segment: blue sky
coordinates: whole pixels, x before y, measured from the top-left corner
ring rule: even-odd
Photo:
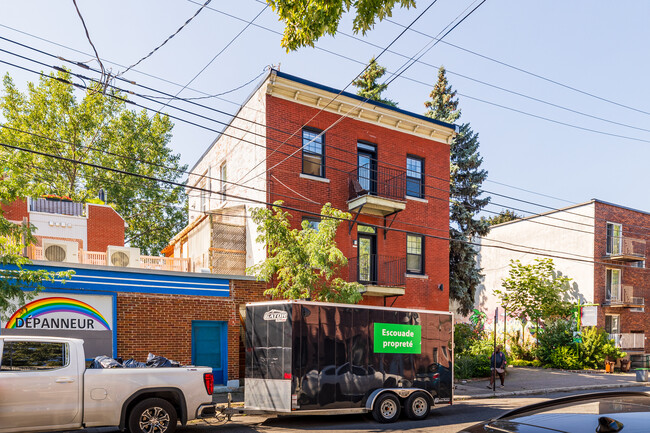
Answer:
[[[521,215],[545,210],[542,206],[559,207],[595,198],[650,212],[650,198],[643,192],[650,153],[650,115],[634,110],[649,111],[650,89],[647,83],[650,2],[633,1],[614,4],[610,2],[564,1],[532,2],[489,0],[445,38],[447,42],[602,98],[598,99],[532,76],[443,43],[436,44],[422,59],[391,84],[384,96],[400,103],[398,107],[421,114],[437,74],[436,67],[442,64],[448,69],[450,82],[459,93],[463,122],[469,122],[480,137],[482,157],[489,174],[484,190],[514,198],[495,197],[488,209],[495,212],[509,206]],[[176,93],[218,54],[223,52],[180,96],[191,97],[226,92],[256,78],[267,65],[279,65],[282,71],[337,88],[344,88],[362,69],[365,64],[403,30],[399,25],[386,21],[378,24],[361,42],[344,35],[351,34],[351,17],[344,16],[337,37],[323,37],[315,46],[287,54],[279,45],[283,26],[269,7],[254,22],[272,31],[251,25],[228,48],[224,48],[266,5],[256,0],[215,1],[166,45],[124,77],[169,93]],[[180,0],[118,1],[104,2],[77,0],[104,66],[118,72],[140,59],[171,34],[203,4]],[[92,53],[72,1],[24,1],[4,3],[0,23],[0,36],[78,61],[92,60],[91,56],[62,47]],[[177,122],[171,144],[190,168],[217,134]],[[435,36],[473,2],[440,0],[413,26],[413,30]],[[239,90],[201,103],[233,114],[260,79]],[[431,40],[425,35],[408,31],[390,49],[410,58]],[[420,0],[415,10],[395,10],[391,21],[407,26],[431,2]],[[38,77],[0,64],[0,73],[9,72],[20,87]],[[378,62],[394,72],[406,61],[399,54],[385,53]],[[28,55],[34,54],[0,39],[0,48]],[[191,108],[225,122],[227,117]],[[198,119],[199,123],[220,129],[220,124]],[[8,54],[0,53],[1,60],[16,61]],[[35,55],[49,64],[51,59]],[[157,109],[161,106],[142,102]]]

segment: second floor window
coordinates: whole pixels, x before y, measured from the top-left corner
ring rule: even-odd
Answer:
[[[606,282],[606,300],[611,301],[621,301],[621,290],[620,269],[607,269]]]
[[[422,274],[424,271],[424,240],[423,236],[407,234],[407,273]]]
[[[613,223],[607,223],[607,232],[606,255],[616,255],[621,253],[622,237],[622,225]]]
[[[226,200],[227,178],[227,167],[225,161],[220,167],[220,186],[219,190],[221,195],[221,200],[224,201]]]
[[[407,156],[406,187],[406,195],[420,198],[424,197],[424,180],[423,171],[424,161],[420,158],[412,156]]]
[[[303,222],[306,221],[308,222],[308,228],[310,228],[316,231],[318,231],[320,222],[320,218],[314,217],[303,217]]]
[[[324,137],[322,133],[317,131],[304,129],[302,132],[302,173],[305,174],[321,177],[325,177],[324,162]]]

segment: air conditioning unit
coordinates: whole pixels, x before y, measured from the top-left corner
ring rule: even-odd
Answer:
[[[42,239],[43,258],[44,260],[56,262],[79,263],[79,246],[77,242],[73,241],[67,241],[52,239]]]
[[[140,267],[140,252],[139,248],[116,246],[108,246],[106,259],[108,266],[127,267]]]

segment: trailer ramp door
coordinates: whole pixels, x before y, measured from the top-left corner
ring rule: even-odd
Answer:
[[[247,305],[246,320],[246,348],[245,407],[252,409],[285,412],[291,412],[291,386],[292,308],[291,304],[273,304]]]

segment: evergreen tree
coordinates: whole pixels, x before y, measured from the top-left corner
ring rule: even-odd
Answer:
[[[381,97],[381,93],[389,86],[386,84],[380,84],[376,82],[386,73],[386,68],[379,65],[374,57],[370,61],[368,66],[365,70],[353,83],[354,86],[358,88],[357,95],[366,98],[370,100],[380,102],[397,108],[397,103],[389,99],[385,99]]]
[[[517,214],[513,211],[508,209],[504,209],[498,214],[492,216],[488,218],[484,218],[489,224],[491,226],[523,218],[522,216]]]
[[[487,175],[487,171],[480,168],[483,160],[478,151],[479,144],[478,135],[471,128],[469,123],[464,123],[459,126],[459,131],[452,141],[450,148],[450,299],[458,302],[460,312],[466,316],[473,310],[476,288],[480,282],[481,276],[476,260],[477,252],[469,242],[476,236],[485,236],[489,230],[489,223],[484,219],[477,219],[477,215],[490,201],[490,197],[482,197],[481,186]],[[426,116],[450,123],[458,120],[461,114],[456,97],[456,92],[447,81],[445,70],[442,66],[438,74],[438,81],[430,94],[431,100],[424,103],[427,109]]]

